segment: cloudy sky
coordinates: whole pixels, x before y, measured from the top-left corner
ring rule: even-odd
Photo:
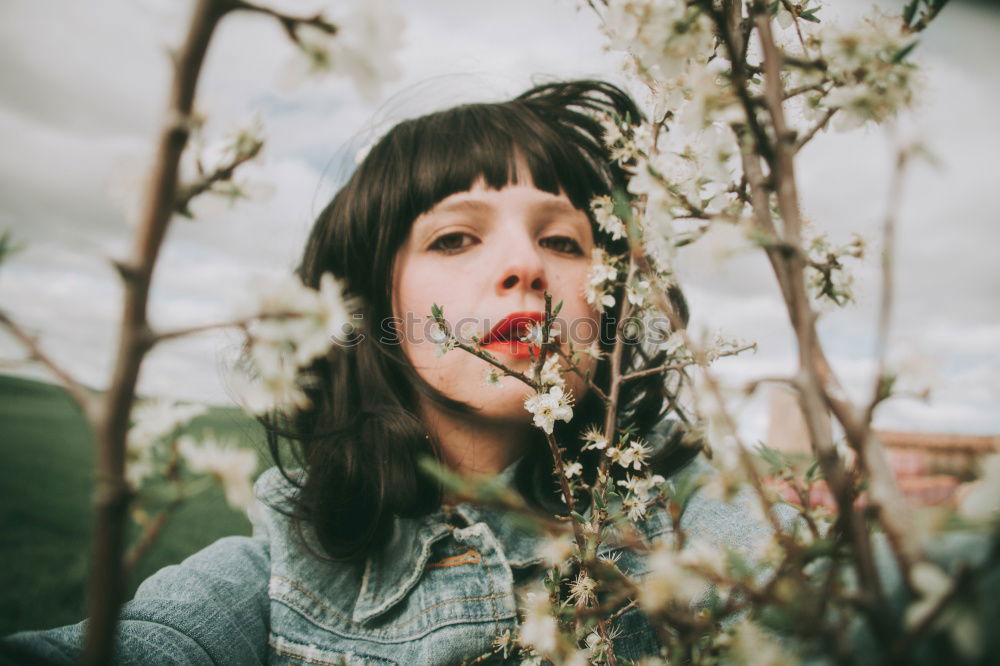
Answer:
[[[268,139],[264,159],[245,173],[270,195],[231,209],[215,206],[210,221],[179,220],[171,228],[157,272],[151,306],[153,325],[173,327],[227,319],[253,276],[290,270],[313,219],[348,172],[354,154],[385,126],[409,116],[467,101],[508,97],[543,79],[598,76],[622,83],[618,56],[605,52],[595,17],[569,0],[512,0],[494,3],[409,0],[397,3],[406,19],[400,78],[385,86],[379,103],[366,103],[347,80],[334,77],[292,88],[285,83],[294,53],[275,24],[259,16],[236,16],[226,21],[209,53],[199,92],[199,109],[208,117],[207,135],[218,137],[259,117]],[[0,270],[0,307],[38,334],[49,353],[89,385],[104,386],[114,345],[120,291],[108,260],[124,254],[132,232],[130,224],[161,119],[169,79],[168,50],[179,42],[191,4],[178,0],[6,0],[0,7],[0,141],[0,229],[10,229],[27,247]],[[901,123],[896,141],[920,138],[938,158],[937,166],[917,165],[910,174],[899,219],[897,293],[891,357],[911,390],[934,387],[932,401],[900,399],[880,407],[876,420],[883,426],[925,431],[1000,432],[1000,269],[994,256],[1000,235],[995,197],[1000,130],[993,119],[1000,104],[1000,72],[995,67],[1000,13],[984,3],[954,3],[927,34],[918,52],[924,68],[922,104]],[[720,233],[682,255],[682,276],[698,327],[760,343],[757,354],[719,363],[718,370],[734,385],[756,376],[792,371],[795,347],[763,259],[746,253],[718,262],[733,240]],[[895,143],[880,130],[866,129],[822,135],[801,156],[803,205],[816,230],[842,242],[855,230],[877,246]],[[159,347],[142,368],[141,391],[181,399],[228,402],[221,371],[236,342],[232,336],[214,333]],[[857,304],[821,317],[822,337],[845,382],[861,396],[869,387],[878,284],[877,252],[856,265]],[[766,394],[743,407],[747,436],[763,435]],[[826,16],[847,15],[870,3],[838,1]],[[0,336],[0,358],[17,359],[23,354],[11,340]],[[288,0],[280,4],[306,13],[323,2]],[[355,0],[336,3],[345,12]]]

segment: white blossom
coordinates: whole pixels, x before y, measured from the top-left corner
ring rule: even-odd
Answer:
[[[935,610],[950,591],[954,583],[950,576],[939,567],[929,562],[918,562],[911,567],[910,578],[913,588],[919,593],[919,598],[906,609],[904,620],[907,628],[913,628],[922,622]],[[971,660],[979,657],[982,649],[981,620],[970,608],[952,604],[937,619],[938,625],[946,627],[956,649]]]
[[[634,522],[638,521],[645,517],[648,507],[648,503],[633,495],[627,495],[622,501],[622,507],[626,512],[630,520]]]
[[[163,437],[171,434],[194,418],[204,413],[208,409],[201,405],[185,405],[163,400],[143,401],[134,407],[131,414],[132,424],[128,432],[127,445],[129,449],[140,449],[150,447]]]
[[[540,371],[540,381],[546,385],[555,385],[564,386],[564,380],[560,371],[560,359],[558,355],[554,354],[550,354],[546,359]]]
[[[616,483],[628,491],[622,502],[622,506],[632,521],[638,521],[644,517],[651,502],[650,492],[653,487],[665,483],[665,479],[661,475],[655,474],[648,477],[640,477],[629,475],[626,480],[620,480]],[[617,462],[621,462],[620,456]]]
[[[570,393],[564,394],[562,387],[558,386],[551,386],[547,392],[535,394],[526,399],[524,405],[526,410],[533,414],[534,425],[540,428],[548,434],[552,433],[555,421],[560,420],[568,422],[572,419],[573,412],[571,406],[572,397]]]
[[[569,601],[581,603],[589,603],[596,600],[596,596],[597,582],[581,571],[570,585]]]
[[[501,385],[501,379],[504,375],[499,369],[493,366],[491,366],[485,370],[484,383],[489,386],[497,386]]]
[[[342,283],[334,278],[331,273],[324,273],[321,278],[319,289],[310,293],[309,309],[299,317],[289,320],[287,326],[291,337],[295,342],[295,360],[301,366],[306,365],[315,358],[324,355],[329,349],[334,338],[343,340],[352,327],[351,316],[343,298],[343,290]]]
[[[299,367],[309,365],[315,358],[326,354],[335,340],[344,340],[353,327],[350,308],[344,296],[342,283],[328,273],[321,276],[318,290],[307,287],[293,274],[270,279],[257,279],[250,289],[254,299],[237,306],[238,318],[259,318],[249,328],[249,357],[254,375],[247,374],[236,379],[248,409],[256,414],[274,408],[305,408],[308,404],[297,376]],[[256,381],[260,386],[251,386]]]
[[[614,204],[611,198],[606,195],[595,198],[591,203],[591,210],[593,211],[596,222],[600,228],[611,236],[614,241],[623,238],[626,234],[626,228],[624,222],[614,214]]]
[[[596,286],[603,285],[608,282],[614,282],[618,276],[618,269],[615,265],[613,257],[609,255],[601,248],[594,248],[592,251],[592,260],[587,278],[589,283]]]
[[[909,44],[912,37],[904,34],[900,19],[877,13],[854,25],[845,28],[834,26],[825,31],[822,41],[816,40],[827,66],[827,75],[836,85],[823,99],[823,105],[838,111],[833,120],[834,129],[845,132],[869,121],[880,122],[894,115],[900,108],[909,104],[913,93],[914,77],[912,65],[904,60],[900,61],[897,57]]]
[[[150,449],[144,449],[139,451],[127,450],[124,477],[129,486],[134,490],[139,489],[145,479],[153,476],[156,470],[155,464]]]
[[[704,574],[708,574],[718,578],[723,578],[726,574],[726,568],[724,554],[719,547],[701,539],[689,539],[679,556],[679,562],[689,568]]]
[[[607,440],[602,431],[595,425],[591,425],[582,433],[582,437],[585,441],[584,450],[604,450],[608,444]]]
[[[517,338],[522,342],[541,346],[543,339],[543,327],[540,322],[530,321],[525,325],[523,327],[523,333]]]
[[[337,22],[337,31],[333,34],[317,26],[303,25],[296,28],[297,43],[305,58],[298,58],[289,65],[284,82],[294,87],[306,78],[332,70],[351,79],[364,99],[369,102],[377,101],[383,83],[397,79],[401,72],[395,56],[402,45],[402,35],[405,25],[405,19],[388,0],[368,0],[356,3],[352,11]]]
[[[749,620],[744,619],[738,623],[733,633],[732,650],[733,655],[745,666],[794,666],[800,662],[792,655],[787,652],[777,638],[767,634]]]
[[[649,71],[650,78],[659,79],[677,76],[692,56],[704,58],[711,54],[713,39],[710,20],[695,8],[689,9],[685,0],[611,0],[605,13],[603,26],[611,41],[612,48],[627,50],[637,58],[642,69]],[[678,26],[684,26],[684,30],[678,30]]]
[[[554,536],[547,537],[538,548],[538,554],[548,567],[562,567],[573,551],[573,542],[567,535]]]
[[[127,434],[125,479],[132,489],[136,490],[141,487],[143,481],[155,473],[156,467],[153,450],[156,444],[171,435],[194,418],[205,412],[207,408],[201,405],[187,405],[161,400],[142,401],[134,407],[131,414],[132,424]]]
[[[641,477],[630,475],[624,480],[618,480],[617,485],[625,488],[637,497],[643,500],[648,500],[650,490],[654,487],[659,486],[665,483],[665,478],[658,474],[647,477]]]
[[[622,449],[620,449],[615,457],[615,461],[626,469],[631,467],[639,472],[645,464],[647,458],[652,449],[638,440],[633,440],[629,445]],[[611,454],[610,449],[608,454]]]
[[[775,18],[779,26],[784,30],[786,30],[794,25],[795,19],[793,15],[783,6],[779,5],[778,11]]]
[[[979,479],[970,485],[969,489],[961,499],[958,506],[958,511],[965,519],[975,522],[987,522],[998,517],[1000,513],[1000,453],[994,453],[983,460],[981,464],[982,473]]]
[[[683,333],[679,331],[674,331],[666,340],[658,345],[658,350],[666,351],[669,356],[673,356],[683,349],[686,343]]]
[[[278,347],[262,344],[259,340],[255,340],[249,353],[254,370],[238,368],[230,374],[229,385],[244,410],[252,414],[261,414],[274,410],[290,412],[309,408],[312,404],[305,392],[298,369],[286,353]]]
[[[609,293],[605,293],[603,289],[591,285],[587,285],[584,292],[586,301],[593,305],[598,305],[602,308],[613,307],[616,301],[615,297]]]
[[[522,645],[530,647],[543,656],[553,655],[558,647],[558,625],[556,619],[551,614],[547,597],[544,592],[529,592],[525,596],[523,621],[520,626],[519,635],[519,641]]]
[[[446,329],[436,321],[431,323],[428,329],[428,339],[436,345],[436,358],[439,358],[457,347],[457,341],[453,336],[449,335]]]
[[[648,293],[649,287],[649,281],[634,279],[627,284],[626,291],[628,301],[632,304],[638,307],[642,307],[645,302],[645,298]]]
[[[247,511],[253,503],[252,478],[258,463],[256,454],[251,450],[223,443],[211,438],[204,439],[200,444],[191,436],[184,436],[178,439],[177,450],[192,471],[210,474],[221,482],[228,504],[234,508]]]
[[[564,473],[567,479],[571,479],[581,475],[583,468],[581,463],[575,461],[564,466]]]
[[[614,258],[600,248],[594,248],[592,252],[591,261],[587,277],[587,283],[584,289],[584,294],[588,303],[605,307],[611,307],[616,303],[613,295],[609,293],[618,277],[619,271]]]
[[[605,355],[602,349],[601,349],[599,341],[596,340],[581,352],[592,358],[598,360],[602,359]]]
[[[639,600],[642,607],[648,611],[656,611],[675,601],[681,604],[686,605],[703,595],[707,588],[706,582],[700,577],[683,566],[677,553],[667,544],[660,542],[648,557],[647,564],[649,572],[640,588]]]

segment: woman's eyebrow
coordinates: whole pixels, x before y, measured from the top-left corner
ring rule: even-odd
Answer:
[[[493,207],[485,202],[473,199],[459,199],[452,201],[446,201],[438,204],[425,214],[418,217],[413,226],[413,231],[419,234],[428,233],[422,230],[431,223],[431,219],[440,215],[453,215],[458,214],[482,216],[492,213]]]
[[[485,213],[490,212],[494,209],[491,204],[475,199],[460,199],[454,201],[441,203],[433,208],[431,212],[436,214],[443,213]]]
[[[585,220],[588,219],[586,213],[577,208],[567,201],[556,200],[541,202],[532,206],[532,213],[535,218],[556,218],[568,216],[578,216],[582,215]]]
[[[534,211],[541,214],[547,214],[551,215],[558,214],[576,214],[582,212],[569,202],[558,200],[556,201],[547,201],[539,203],[533,206]]]

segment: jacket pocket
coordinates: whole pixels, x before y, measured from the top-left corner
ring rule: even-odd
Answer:
[[[286,639],[273,633],[269,637],[269,664],[296,666],[303,664],[322,666],[360,666],[372,664],[379,665],[398,666],[398,662],[385,658],[351,650],[346,651],[342,650],[331,651],[315,645],[306,645]]]

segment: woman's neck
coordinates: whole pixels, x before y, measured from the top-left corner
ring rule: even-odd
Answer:
[[[483,421],[466,414],[453,415],[434,408],[423,408],[424,421],[431,436],[436,438],[440,445],[442,460],[449,468],[463,475],[496,475],[522,455],[531,435],[531,423],[517,424]]]

